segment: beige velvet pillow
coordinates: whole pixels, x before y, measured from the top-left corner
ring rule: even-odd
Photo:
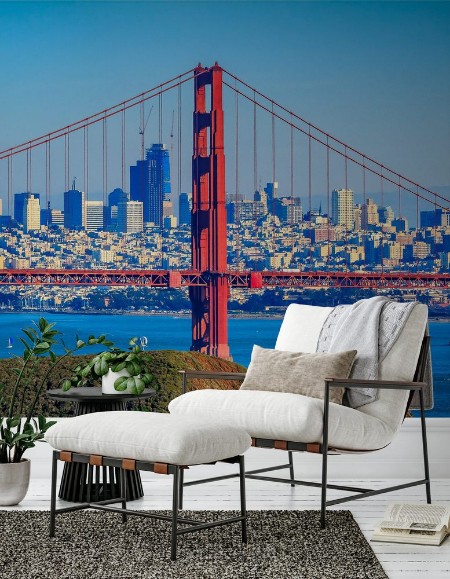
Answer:
[[[259,390],[299,394],[320,399],[324,399],[324,378],[348,378],[357,350],[332,353],[311,353],[291,352],[262,348],[254,344],[250,364],[240,389],[247,390]],[[330,402],[341,404],[345,388],[331,388],[330,393]]]

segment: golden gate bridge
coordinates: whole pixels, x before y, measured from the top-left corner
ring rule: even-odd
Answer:
[[[118,116],[121,122],[121,176],[123,190],[126,182],[126,114],[129,109],[139,107],[143,126],[144,102],[158,98],[159,110],[159,131],[161,136],[162,96],[170,91],[178,90],[178,163],[180,176],[181,136],[181,86],[191,80],[194,85],[191,234],[192,270],[92,270],[8,269],[0,270],[0,286],[47,285],[131,286],[165,288],[188,288],[192,307],[192,349],[225,358],[229,357],[227,325],[227,307],[230,288],[260,289],[265,287],[350,288],[377,289],[408,289],[417,290],[450,288],[450,273],[420,271],[419,259],[415,272],[393,271],[386,266],[383,251],[378,271],[353,271],[348,262],[341,271],[318,271],[312,267],[312,258],[304,263],[301,271],[239,271],[227,264],[227,230],[225,176],[223,86],[235,94],[235,189],[238,202],[239,162],[239,98],[253,106],[253,145],[254,189],[257,190],[257,134],[256,111],[265,111],[271,119],[272,179],[275,183],[276,166],[275,143],[275,120],[287,126],[290,134],[290,198],[294,196],[294,134],[302,135],[306,142],[307,180],[310,230],[312,212],[313,146],[324,149],[324,171],[327,194],[327,215],[330,216],[330,169],[332,157],[343,159],[344,187],[348,190],[349,166],[360,171],[364,205],[367,198],[366,175],[379,179],[381,192],[386,184],[396,187],[400,217],[403,193],[416,199],[416,222],[419,223],[419,201],[448,212],[449,200],[380,163],[322,130],[263,94],[217,64],[208,68],[198,66],[132,98],[52,132],[0,152],[0,159],[6,162],[8,205],[10,209],[14,180],[13,159],[25,154],[27,191],[32,192],[33,151],[38,148],[44,151],[46,202],[50,202],[52,143],[58,140],[64,142],[64,184],[67,191],[70,185],[71,137],[74,133],[82,134],[84,185],[87,192],[89,180],[89,129],[93,124],[101,127],[103,192],[106,197],[108,178],[108,119]],[[328,218],[328,243],[330,243],[330,222]],[[348,248],[347,230],[345,243]]]

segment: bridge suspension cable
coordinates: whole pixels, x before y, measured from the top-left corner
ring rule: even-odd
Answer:
[[[51,141],[70,134],[92,124],[99,123],[112,116],[119,114],[132,107],[138,106],[143,102],[156,97],[170,90],[195,78],[194,68],[174,77],[169,80],[154,87],[135,96],[125,100],[116,105],[112,106],[92,115],[36,138],[24,142],[18,145],[0,151],[0,160],[8,157],[42,145],[47,141]]]
[[[399,180],[402,189],[420,198],[429,203],[434,204],[432,197],[436,197],[436,206],[447,211],[450,200],[410,179],[370,157],[316,126],[261,92],[235,75],[223,68],[224,73],[239,84],[241,88],[234,87],[232,82],[223,81],[224,85],[234,91],[238,91],[241,96],[260,108],[283,122],[292,127],[331,151],[347,159],[362,168],[364,162],[366,170],[397,187]],[[420,194],[413,188],[420,189]]]

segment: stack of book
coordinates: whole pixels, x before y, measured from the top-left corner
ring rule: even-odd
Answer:
[[[384,519],[375,529],[372,541],[378,541],[431,545],[440,545],[450,533],[450,506],[434,504],[414,504],[395,503],[388,506],[384,515]]]

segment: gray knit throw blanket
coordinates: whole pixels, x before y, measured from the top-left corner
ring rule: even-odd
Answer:
[[[395,343],[403,328],[412,310],[415,306],[415,302],[398,303],[381,296],[376,296],[369,299],[361,300],[351,305],[341,305],[334,308],[330,313],[321,330],[316,350],[318,352],[335,352],[356,349],[358,353],[350,374],[351,378],[368,380],[373,379],[378,379],[378,368]],[[347,389],[343,404],[356,408],[375,401],[377,397],[377,388],[362,388]]]

